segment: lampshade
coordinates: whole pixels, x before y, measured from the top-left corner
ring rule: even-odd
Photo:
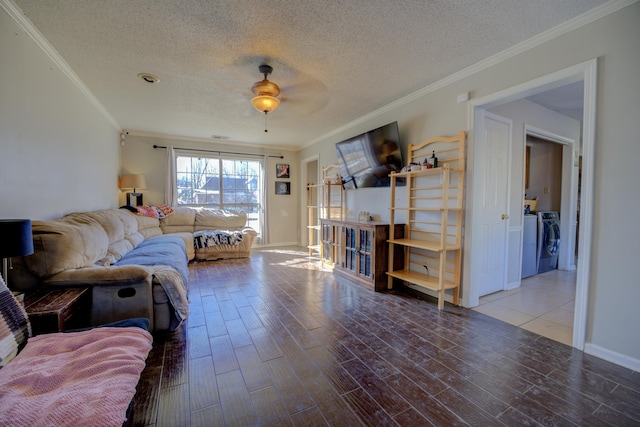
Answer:
[[[123,189],[146,189],[147,185],[144,175],[138,174],[126,174],[121,177],[120,188]]]
[[[278,106],[280,102],[277,98],[267,95],[261,95],[254,97],[251,101],[252,105],[260,112],[268,113],[274,111]]]
[[[28,219],[0,219],[0,258],[8,258],[16,256],[23,256],[33,254],[34,250],[33,243],[31,221]]]

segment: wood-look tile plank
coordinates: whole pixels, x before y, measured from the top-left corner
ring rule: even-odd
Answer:
[[[255,311],[250,305],[246,305],[248,306],[238,307],[238,311],[243,322],[247,330],[255,329],[264,327],[260,318]]]
[[[236,319],[230,320],[225,321],[225,325],[229,335],[231,341],[234,348],[242,347],[248,345],[252,344],[251,338],[244,324],[240,318]]]
[[[397,426],[397,424],[389,414],[381,407],[377,401],[361,388],[359,388],[346,394],[343,397],[349,406],[359,417],[366,426]]]
[[[225,300],[221,300],[217,297],[221,315],[225,321],[233,320],[235,319],[239,319],[240,317],[236,307],[232,300],[229,299]]]
[[[478,406],[466,399],[460,394],[450,388],[448,388],[433,396],[442,404],[461,418],[470,425],[487,427],[492,426],[501,426],[502,423]]]
[[[236,356],[248,391],[251,392],[271,386],[272,384],[268,371],[264,365],[253,345],[248,345],[235,349]]]
[[[236,426],[258,425],[258,419],[255,413],[251,399],[247,390],[240,370],[234,370],[217,375],[216,379],[218,384],[220,396],[220,401],[225,422],[225,425]]]
[[[209,344],[207,327],[204,323],[203,325],[194,327],[189,327],[188,329],[189,339],[188,344],[188,348],[190,358],[194,359],[203,357],[211,354],[211,350]]]
[[[422,426],[426,427],[435,425],[421,415],[415,408],[412,407],[395,417],[394,416],[394,420],[400,427],[409,427]]]
[[[335,360],[325,348],[320,346],[307,350],[306,352],[310,358],[333,386],[337,390],[340,395],[355,390],[360,386],[343,366],[337,364]]]
[[[231,292],[229,292],[229,295],[235,306],[237,308],[245,307],[250,305],[249,302],[244,294],[239,290]]]
[[[260,356],[260,358],[263,362],[272,359],[282,357],[283,353],[265,328],[259,328],[249,329],[248,332],[257,351]]]
[[[218,375],[222,373],[238,369],[239,367],[233,347],[229,336],[225,335],[224,336],[220,336],[209,338],[211,348],[213,349],[212,356],[215,371]]]
[[[221,313],[219,311],[215,312],[209,312],[205,313],[205,317],[208,334],[209,337],[214,337],[228,334],[227,328]]]
[[[496,417],[502,413],[509,407],[508,404],[489,393],[485,390],[459,375],[448,367],[433,359],[423,365],[424,369],[447,386],[453,389],[468,400],[484,410],[493,417]]]
[[[301,383],[285,358],[281,357],[282,358],[272,359],[265,363],[275,389],[277,390],[283,401],[288,413],[292,415],[315,407],[315,404]]]
[[[218,305],[217,300],[214,294],[209,295],[205,295],[201,296],[201,304],[203,308],[203,314],[214,313],[220,313],[220,309]]]
[[[640,422],[636,419],[632,419],[626,414],[624,414],[606,405],[601,405],[593,414],[595,418],[604,422],[609,425],[616,426],[635,426],[640,425]]]
[[[584,396],[575,393],[570,397],[570,401],[563,400],[552,394],[535,386],[526,392],[525,396],[532,400],[538,402],[546,408],[557,414],[562,414],[563,417],[575,424],[580,425],[587,425],[595,427],[609,425],[605,422],[591,415],[602,405]]]
[[[145,368],[137,385],[132,415],[132,426],[144,426],[155,425],[157,419],[158,407],[158,402],[160,391],[160,382],[162,371],[162,365],[158,366],[150,367]]]
[[[189,365],[189,381],[191,412],[214,405],[219,404],[219,397],[216,379],[216,374],[214,368],[212,356],[207,356],[190,360]]]
[[[405,411],[410,407],[409,403],[390,387],[384,380],[379,377],[372,371],[359,359],[353,359],[342,364],[349,374],[357,381],[360,386],[371,398],[380,407],[388,414],[393,417]]]
[[[273,338],[278,345],[291,367],[298,377],[300,377],[317,371],[317,368],[303,349],[299,347],[295,340],[290,335],[286,334],[287,335],[278,335]]]
[[[293,423],[285,408],[283,403],[273,386],[272,386],[251,392],[250,396],[258,418],[260,421],[261,425],[272,426],[292,426]]]
[[[299,412],[290,416],[293,423],[297,427],[314,427],[329,426],[328,422],[324,418],[318,408],[313,407],[306,410]]]
[[[191,413],[191,418],[190,427],[199,427],[224,426],[224,417],[222,411],[221,405],[217,404],[206,408],[200,409]]]
[[[160,389],[159,405],[157,423],[157,427],[170,427],[186,425],[190,424],[189,384],[181,384],[174,387]]]
[[[394,374],[385,380],[391,387],[414,407],[419,412],[432,423],[436,425],[457,426],[467,425],[461,418],[439,402],[426,391],[419,387],[408,378],[401,374]]]
[[[349,408],[343,399],[341,399],[337,392],[320,372],[316,371],[299,379],[309,394],[324,417],[330,425],[345,425],[354,426],[363,425],[359,418]]]

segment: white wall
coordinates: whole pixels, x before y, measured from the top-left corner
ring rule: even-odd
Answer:
[[[119,131],[74,84],[15,22],[4,10],[0,8],[0,180],[0,218],[50,219],[74,211],[86,211],[117,206],[118,145]]]
[[[130,134],[126,137],[122,151],[122,163],[121,174],[132,173],[137,173],[145,175],[148,189],[142,190],[144,204],[156,204],[165,203],[165,187],[167,178],[166,159],[166,149],[153,149],[153,145],[202,150],[217,150],[238,153],[283,155],[284,158],[269,158],[266,167],[267,199],[266,216],[269,222],[266,224],[267,240],[260,243],[269,245],[280,244],[296,244],[299,240],[299,227],[297,227],[299,215],[299,206],[298,201],[301,197],[299,185],[299,158],[298,153],[279,149],[270,149],[258,148],[246,145],[217,143],[173,138],[162,138]],[[275,195],[276,167],[278,163],[290,164],[290,178],[277,180],[291,182],[291,195]],[[120,192],[119,199],[120,204],[125,204],[124,193]]]
[[[424,96],[413,98],[373,114],[366,120],[354,124],[300,151],[303,159],[319,152],[322,165],[336,162],[334,142],[398,119],[403,155],[406,159],[406,146],[436,135],[453,135],[461,129],[467,129],[468,117],[466,106],[456,103],[457,94],[470,91],[472,98],[480,98],[594,58],[599,58],[597,107],[596,162],[593,179],[595,184],[592,262],[590,270],[587,349],[602,356],[606,353],[619,361],[627,358],[640,367],[640,341],[637,337],[636,325],[640,324],[640,312],[637,308],[640,297],[640,282],[636,268],[640,228],[637,221],[637,213],[640,209],[637,186],[640,181],[640,169],[636,164],[640,156],[640,86],[637,82],[637,71],[640,67],[640,25],[640,3],[635,3],[603,18],[558,36],[549,41],[466,77],[426,91]],[[357,191],[349,197],[350,209],[356,211],[370,203],[370,193]],[[388,192],[381,190],[375,193],[380,212],[387,204]],[[473,183],[467,181],[467,190],[473,191]],[[521,200],[515,199],[519,212]]]

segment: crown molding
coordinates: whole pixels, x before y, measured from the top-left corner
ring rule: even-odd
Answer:
[[[605,3],[571,19],[538,35],[519,43],[496,54],[448,76],[442,79],[373,111],[323,135],[314,139],[300,147],[301,150],[317,143],[328,139],[341,133],[400,107],[410,103],[428,94],[496,65],[569,32],[602,18],[637,2],[639,0],[613,0]]]
[[[119,124],[93,94],[50,43],[46,39],[25,15],[19,7],[9,0],[0,0],[0,5],[7,13],[44,52],[54,63],[80,91],[116,129],[122,128]]]

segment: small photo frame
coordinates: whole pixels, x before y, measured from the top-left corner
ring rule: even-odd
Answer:
[[[276,181],[275,184],[275,194],[278,195],[289,195],[290,193],[290,182],[282,181]]]
[[[289,164],[276,164],[276,178],[290,178],[290,168]]]

